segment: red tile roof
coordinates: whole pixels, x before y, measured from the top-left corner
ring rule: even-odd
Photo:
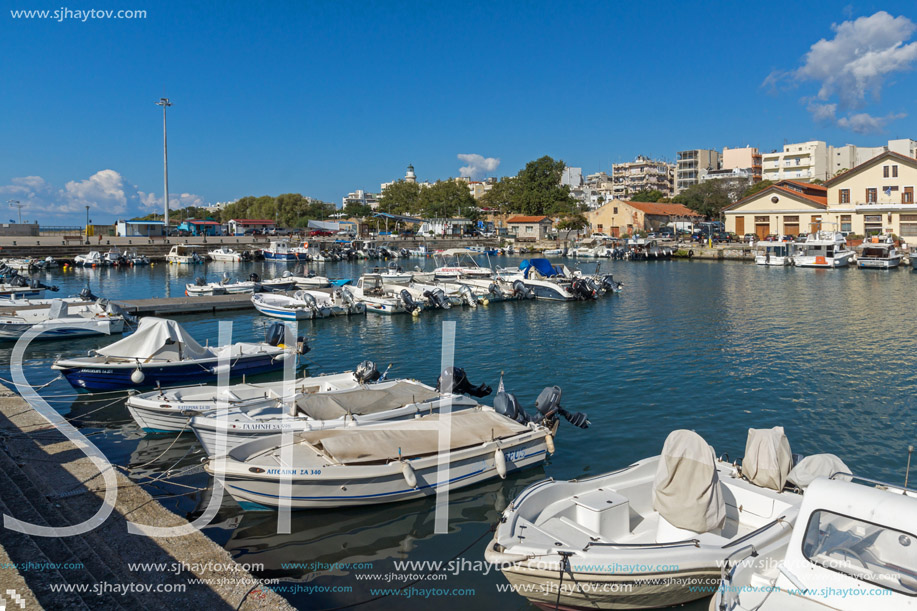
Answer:
[[[275,224],[275,221],[262,219],[230,219],[236,223],[247,224],[271,224],[271,225]]]
[[[547,216],[515,216],[507,219],[506,223],[539,223],[545,220],[549,220]]]
[[[809,187],[820,187],[820,185],[811,185],[807,183],[798,183],[794,181],[781,180],[777,183],[739,200],[733,204],[724,208],[724,210],[729,210],[734,208],[753,198],[757,198],[767,193],[778,191],[793,195],[809,201],[822,208],[827,208],[827,189],[824,189],[824,195],[817,196],[805,193],[792,188],[781,186],[781,183],[788,182]]]
[[[692,216],[697,217],[704,216],[680,204],[672,203],[639,202],[629,201],[625,201],[625,203],[647,214],[653,215],[672,216]]]
[[[785,183],[790,183],[804,188],[808,190],[813,190],[818,191],[827,192],[827,188],[823,185],[815,184],[785,179],[777,182],[776,184]]]

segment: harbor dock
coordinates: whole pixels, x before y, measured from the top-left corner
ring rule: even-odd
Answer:
[[[24,601],[25,608],[110,609],[132,608],[143,609],[187,608],[210,609],[292,609],[290,605],[235,561],[228,552],[197,529],[184,536],[158,538],[129,534],[127,522],[162,527],[188,526],[187,520],[167,510],[142,488],[116,469],[118,487],[115,508],[106,521],[86,534],[63,537],[30,536],[7,528],[0,529],[0,591],[18,596],[11,608],[19,608],[18,600]],[[0,513],[35,525],[60,527],[78,524],[92,517],[103,502],[105,491],[98,469],[86,455],[38,414],[23,398],[0,385]]]

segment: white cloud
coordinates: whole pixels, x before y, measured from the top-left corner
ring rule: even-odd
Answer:
[[[500,159],[491,157],[486,158],[478,154],[457,154],[459,160],[464,162],[468,165],[460,167],[460,176],[470,178],[474,180],[479,179],[485,174],[494,172],[498,167],[500,163]]]
[[[110,222],[117,218],[128,218],[160,210],[163,198],[138,190],[136,185],[130,185],[118,171],[106,169],[97,172],[88,178],[68,181],[62,188],[56,187],[37,175],[12,178],[7,185],[0,185],[0,194],[6,198],[18,200],[27,205],[22,214],[25,219],[73,218],[76,213],[83,214],[87,204],[94,219],[98,222]],[[207,204],[202,197],[190,193],[170,194],[171,209],[192,205],[202,206]]]
[[[852,110],[863,108],[869,101],[878,101],[888,78],[895,73],[910,70],[917,59],[917,42],[907,43],[917,28],[914,22],[904,16],[894,17],[882,10],[872,15],[831,25],[835,35],[833,39],[822,39],[812,45],[804,57],[802,65],[793,71],[772,71],[761,85],[773,88],[780,84],[792,85],[797,83],[814,82],[819,86],[814,102],[810,99],[808,108],[816,121],[835,121],[838,126],[860,132],[879,131],[890,121],[905,116],[901,114],[889,114],[883,117],[874,117],[867,113],[858,113],[835,119],[837,109]]]

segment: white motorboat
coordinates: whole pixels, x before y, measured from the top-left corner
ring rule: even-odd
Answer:
[[[195,251],[195,247],[184,244],[172,246],[169,253],[165,256],[165,260],[169,263],[174,264],[194,264],[201,263],[202,259],[199,254]]]
[[[226,294],[249,294],[262,290],[263,284],[256,274],[252,274],[248,281],[242,281],[235,278],[230,278],[225,272],[220,282]]]
[[[320,393],[357,387],[364,383],[374,374],[378,374],[373,365],[371,370],[366,368],[337,374],[298,378],[288,388],[284,381],[233,384],[224,389],[214,386],[190,386],[152,391],[129,396],[126,404],[131,415],[139,426],[147,432],[178,432],[189,429],[189,418],[193,415],[211,412],[220,408],[230,409],[241,408],[269,408],[284,402],[286,393],[291,393],[285,400],[294,401],[304,394]]]
[[[194,283],[186,283],[185,291],[185,295],[191,297],[221,295],[228,293],[221,282],[206,282],[202,277],[197,277]]]
[[[723,567],[723,584],[710,604],[711,611],[858,611],[917,609],[917,555],[913,546],[917,540],[917,491],[877,481],[835,474],[816,478],[807,487],[796,525],[788,542],[779,548],[764,550],[743,545],[736,548],[728,564]]]
[[[554,256],[563,256],[565,253],[565,249],[561,248],[555,248],[553,249],[545,249],[542,253],[545,257]]]
[[[568,301],[573,300],[588,300],[597,298],[603,291],[604,279],[600,285],[592,279],[584,276],[578,271],[572,271],[564,265],[554,265],[546,259],[538,258],[522,261],[518,270],[501,270],[500,276],[504,281],[512,284],[515,289],[516,283],[520,284],[537,299]],[[609,287],[618,285],[610,279]]]
[[[819,230],[808,234],[804,243],[797,245],[798,250],[793,259],[796,267],[838,268],[848,266],[855,253],[848,248],[845,237],[838,231]]]
[[[135,252],[125,253],[124,258],[125,262],[130,265],[146,265],[150,264],[150,260],[147,256],[139,254]]]
[[[796,245],[794,242],[782,241],[760,241],[756,245],[755,262],[757,265],[772,266],[788,266],[793,265],[793,258],[796,253]]]
[[[797,517],[802,496],[794,489],[784,488],[793,460],[782,428],[768,430],[750,430],[742,467],[715,458],[713,449],[694,431],[673,431],[666,440],[662,455],[642,460],[622,470],[582,480],[540,482],[523,491],[503,513],[491,543],[485,548],[485,560],[500,568],[515,590],[542,608],[581,609],[641,609],[672,606],[709,596],[718,585],[722,566],[733,553],[747,548],[763,552],[785,546]]]
[[[225,412],[215,411],[192,415],[190,425],[208,456],[219,455],[218,436],[223,435],[224,453],[251,440],[288,431],[295,433],[362,426],[387,421],[412,419],[417,416],[438,413],[443,405],[449,405],[453,411],[474,408],[479,402],[462,395],[442,395],[434,388],[412,380],[392,380],[348,388],[303,394],[288,402],[277,400],[270,406],[234,406]]]
[[[421,245],[416,248],[408,249],[408,251],[410,256],[425,257],[433,253],[424,245]]]
[[[290,481],[290,505],[294,508],[329,508],[367,505],[410,500],[435,494],[438,487],[448,481],[451,491],[542,463],[548,455],[548,440],[553,432],[541,424],[520,424],[482,406],[445,415],[436,413],[417,418],[356,427],[295,433],[290,447],[284,446],[282,434],[260,438],[238,445],[224,458],[212,458],[205,465],[207,473],[223,475],[225,488],[244,508],[277,507],[281,505],[281,485]],[[438,429],[449,426],[448,444],[440,447]],[[440,481],[440,460],[446,461],[448,480]],[[281,458],[289,451],[289,463]]]
[[[74,265],[82,267],[96,267],[106,265],[106,263],[101,253],[97,251],[92,251],[83,255],[78,255],[74,257]]]
[[[291,290],[297,287],[297,279],[290,271],[286,270],[278,277],[261,280],[257,274],[251,273],[250,280],[260,283],[259,290],[270,291],[284,291]]]
[[[310,270],[307,275],[294,275],[291,277],[297,288],[307,289],[326,288],[331,286],[331,282],[327,277],[316,275],[315,272]]]
[[[466,249],[455,248],[438,252],[433,255],[436,266],[433,272],[435,279],[453,279],[470,277],[479,278],[492,278],[495,274],[491,268],[481,266],[474,257],[474,253]]]
[[[228,247],[221,247],[208,251],[208,255],[212,261],[235,262],[239,262],[250,259],[247,252],[240,252]]]
[[[113,247],[102,256],[105,265],[116,266],[123,265],[125,262],[124,257],[121,252],[117,247]]]
[[[104,304],[96,302],[70,303],[60,300],[53,300],[48,308],[33,308],[16,310],[0,317],[0,340],[16,340],[28,331],[34,329],[41,333],[40,339],[44,340],[97,335],[119,334],[123,332],[125,323],[125,314],[111,304]]]
[[[136,331],[128,337],[93,351],[90,356],[58,359],[51,368],[60,372],[73,387],[91,390],[117,390],[140,387],[173,386],[197,382],[215,382],[223,367],[231,377],[279,371],[287,359],[295,359],[308,350],[303,341],[298,339],[296,346],[280,346],[284,334],[283,323],[277,323],[270,328],[265,342],[241,342],[213,348],[201,345],[175,321],[152,317],[142,318]],[[229,364],[222,365],[224,358]]]
[[[903,258],[902,254],[898,251],[893,237],[889,235],[867,238],[858,249],[859,251],[856,258],[857,268],[868,269],[890,269],[897,268],[900,264]]]
[[[409,270],[406,271],[396,264],[392,263],[387,267],[374,267],[367,273],[380,276],[384,283],[404,285],[410,283],[414,276],[413,272]]]
[[[284,320],[306,320],[340,315],[365,313],[367,307],[362,303],[357,301],[346,287],[341,287],[330,293],[321,291],[314,291],[303,289],[296,291],[293,296],[271,293],[253,294],[252,303],[259,312],[265,315]]]
[[[471,307],[477,307],[478,299],[471,287],[455,282],[439,281],[433,284],[418,282],[413,282],[406,286],[416,302],[423,303],[426,309],[449,309],[453,306],[467,305]]]
[[[359,302],[364,303],[367,312],[386,314],[408,313],[417,316],[421,313],[423,304],[416,301],[408,290],[396,285],[386,285],[380,276],[372,274],[367,274],[358,279],[356,286],[352,290],[353,297]]]

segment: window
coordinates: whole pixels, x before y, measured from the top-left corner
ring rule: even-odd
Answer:
[[[618,209],[619,208],[615,207],[613,209],[613,214],[618,214]]]
[[[755,223],[769,223],[769,216],[755,216]]]
[[[784,218],[784,222],[787,223],[798,223],[799,221],[799,216],[785,216]]]
[[[877,188],[866,188],[866,203],[877,203]]]
[[[597,231],[599,232],[603,232],[603,224],[598,224],[597,227]]]
[[[891,165],[892,173],[892,177],[898,177],[898,166],[896,165],[892,166]]]
[[[882,221],[882,215],[865,215],[864,218],[864,222],[869,223],[881,223]]]
[[[840,215],[840,219],[841,229],[842,232],[848,232],[852,231],[852,219],[851,215]]]
[[[914,203],[914,187],[904,187],[902,194],[902,203]]]
[[[811,513],[802,547],[803,556],[814,564],[880,587],[910,596],[917,596],[917,582],[913,577],[917,570],[917,557],[912,546],[917,544],[917,539],[912,534],[885,526],[834,513],[826,510],[818,510]]]
[[[530,225],[526,225],[525,228],[525,233],[533,233],[534,231],[534,227]]]
[[[845,204],[850,203],[850,189],[840,189],[839,192],[840,203]]]
[[[883,166],[883,177],[885,178],[889,178],[890,172],[889,166]]]
[[[900,214],[900,231],[898,235],[912,237],[917,236],[917,214]]]

